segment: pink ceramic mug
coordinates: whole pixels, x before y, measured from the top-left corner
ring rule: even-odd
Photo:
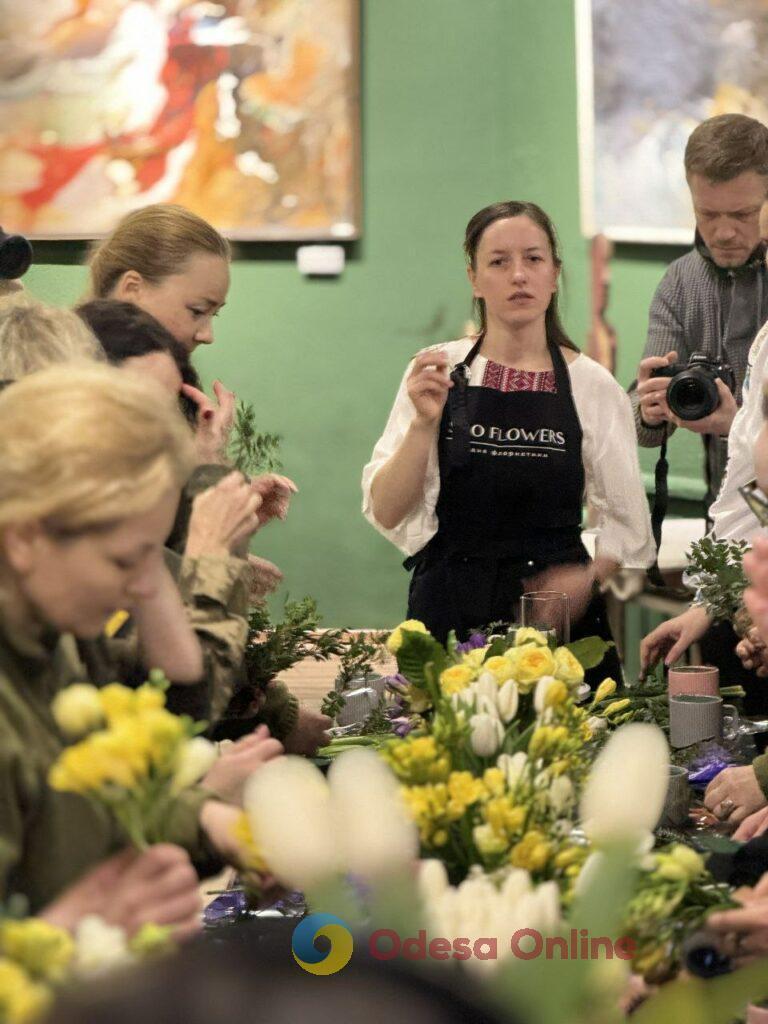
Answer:
[[[670,669],[668,675],[668,691],[670,696],[681,694],[712,696],[719,696],[720,691],[719,682],[719,671],[717,667],[711,666],[681,666]]]

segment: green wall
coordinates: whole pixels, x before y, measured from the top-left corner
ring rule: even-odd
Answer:
[[[378,626],[393,624],[403,616],[408,581],[399,554],[360,517],[360,473],[383,426],[407,359],[422,344],[458,336],[471,308],[461,255],[462,230],[470,215],[485,204],[506,197],[538,201],[553,217],[561,234],[566,272],[565,320],[575,340],[582,345],[588,328],[588,249],[579,232],[574,23],[572,0],[364,0],[362,23],[362,132],[364,217],[362,241],[349,247],[347,268],[340,280],[304,280],[295,269],[293,246],[241,245],[234,262],[230,299],[217,324],[217,344],[196,354],[196,362],[207,382],[217,376],[257,407],[260,428],[282,433],[284,467],[301,488],[286,524],[268,527],[253,548],[282,566],[291,596],[316,595],[327,625]],[[615,259],[610,315],[620,337],[619,376],[623,385],[632,380],[643,344],[650,298],[667,262],[683,250],[620,247]],[[41,242],[27,281],[31,290],[46,301],[70,303],[83,294],[82,245]],[[696,437],[672,444],[672,474],[679,494],[699,494],[700,447]]]

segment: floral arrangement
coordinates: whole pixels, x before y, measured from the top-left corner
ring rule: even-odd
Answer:
[[[134,844],[140,849],[164,840],[166,824],[175,802],[211,768],[218,755],[217,747],[197,734],[206,727],[185,716],[177,716],[166,710],[164,689],[169,685],[162,673],[153,672],[149,681],[135,690],[119,684],[112,684],[100,689],[88,684],[76,684],[58,692],[52,703],[52,712],[64,736],[77,741],[65,748],[49,771],[49,783],[55,789],[79,794],[109,809]]]
[[[630,978],[630,963],[603,957],[525,958],[510,953],[510,933],[534,930],[566,944],[576,935],[634,935],[638,943],[662,922],[665,908],[678,916],[704,878],[698,857],[678,847],[658,854],[647,864],[647,840],[663,806],[669,757],[666,741],[655,726],[632,722],[613,733],[598,755],[585,783],[575,816],[582,823],[592,850],[567,901],[556,878],[542,881],[536,871],[508,864],[491,872],[476,863],[461,881],[452,885],[442,856],[421,862],[417,876],[412,863],[421,842],[399,786],[380,755],[364,749],[343,753],[331,766],[327,779],[311,763],[290,757],[269,762],[249,783],[245,803],[251,837],[258,837],[259,852],[284,884],[303,888],[312,911],[332,913],[356,932],[355,942],[372,943],[375,934],[413,936],[413,944],[432,949],[433,936],[461,936],[462,951],[442,938],[438,959],[461,960],[486,975],[489,995],[502,1009],[515,1007],[535,1024],[561,1024],[562,1020],[607,1024],[624,1019],[618,1004]],[[670,982],[639,1011],[638,1020],[651,1024],[673,1019],[703,1019],[726,1024],[748,1000],[763,996],[767,984],[763,967],[748,968],[704,986],[697,979]],[[476,943],[494,950],[491,957],[470,954]],[[700,1013],[716,991],[718,1012]],[[623,775],[616,770],[621,764],[629,767]]]
[[[90,915],[80,921],[74,935],[39,918],[13,919],[9,917],[0,920],[0,1021],[4,1024],[33,1024],[45,1014],[53,1003],[56,991],[65,986],[111,969],[171,951],[174,947],[169,928],[146,924],[129,940],[123,929],[110,925],[98,916]]]
[[[666,980],[679,970],[684,942],[703,923],[709,912],[734,906],[728,887],[715,883],[709,874],[702,858],[697,852],[682,844],[676,844],[650,854],[642,864],[638,882],[625,914],[625,927],[638,948],[632,963],[634,970],[651,981]]]
[[[387,646],[396,655],[399,671],[398,696],[403,710],[412,716],[408,734],[385,742],[380,753],[402,785],[403,798],[418,828],[422,856],[440,858],[454,884],[466,877],[473,864],[490,873],[509,866],[526,870],[538,880],[555,879],[566,891],[589,850],[583,840],[572,840],[578,793],[609,719],[618,719],[624,704],[607,700],[617,689],[613,680],[605,680],[592,703],[602,705],[595,715],[575,702],[584,678],[584,667],[569,647],[550,648],[547,638],[537,630],[524,628],[490,643],[480,633],[463,645],[450,641],[444,649],[419,622],[403,622],[391,635]],[[601,650],[593,644],[593,658]]]

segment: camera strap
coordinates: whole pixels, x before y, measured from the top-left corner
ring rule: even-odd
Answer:
[[[661,587],[666,586],[659,567],[658,560],[661,541],[662,526],[668,507],[668,481],[667,436],[666,431],[655,468],[655,490],[653,507],[651,515],[651,523],[653,536],[656,548],[656,557],[654,563],[647,571],[647,575],[652,584]]]

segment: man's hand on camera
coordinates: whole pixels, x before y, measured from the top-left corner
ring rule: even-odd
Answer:
[[[734,395],[723,381],[718,378],[715,382],[718,390],[719,404],[716,410],[708,416],[697,420],[687,421],[682,419],[670,413],[669,419],[677,426],[699,434],[706,434],[724,436],[728,435],[738,409]]]
[[[666,396],[670,381],[670,377],[657,377],[651,376],[652,371],[675,363],[677,359],[677,351],[671,351],[665,356],[653,356],[643,359],[639,365],[637,390],[640,401],[640,413],[643,424],[653,428],[661,426],[667,421],[673,418],[667,402]]]

